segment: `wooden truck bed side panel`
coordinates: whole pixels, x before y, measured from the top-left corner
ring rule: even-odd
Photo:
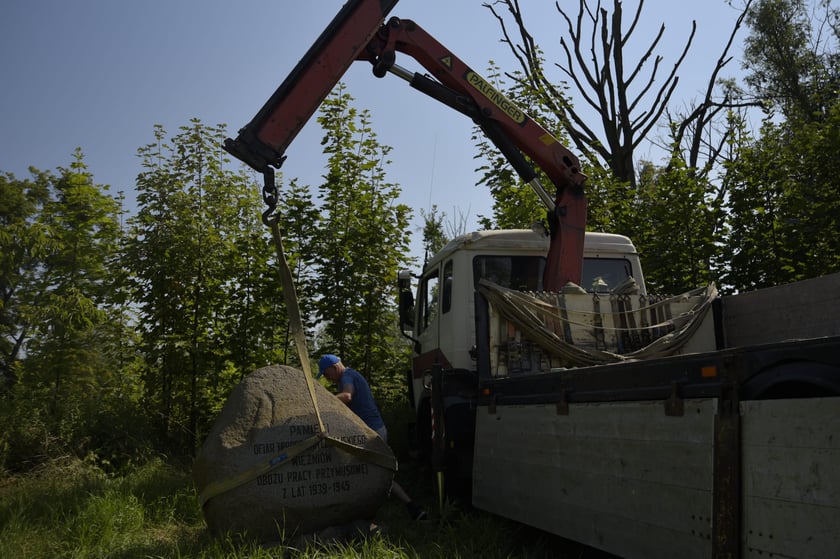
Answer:
[[[726,347],[740,347],[770,343],[786,340],[840,335],[840,273],[722,298]]]
[[[474,506],[625,557],[711,557],[711,536],[715,399],[685,401],[685,413],[682,417],[665,416],[663,402],[619,402],[569,405],[569,415],[558,415],[555,405],[497,406],[493,414],[484,406],[478,408],[474,464],[473,495]]]
[[[741,403],[742,420],[743,512],[743,557],[806,557],[819,558],[835,556],[840,548],[840,398],[748,401]]]

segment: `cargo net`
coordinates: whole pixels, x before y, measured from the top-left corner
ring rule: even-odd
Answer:
[[[674,296],[647,296],[640,294],[635,280],[629,279],[608,293],[590,293],[570,283],[560,292],[530,292],[508,289],[484,279],[480,280],[479,289],[490,305],[490,324],[491,374],[501,376],[563,368],[604,364],[622,361],[663,357],[677,353],[691,340],[704,320],[712,303],[717,298],[717,289],[713,284]]]

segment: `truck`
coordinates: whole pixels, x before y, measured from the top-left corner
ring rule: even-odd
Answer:
[[[470,119],[481,129],[546,205],[548,229],[473,232],[455,239],[429,260],[419,274],[400,273],[398,280],[400,323],[414,350],[407,383],[416,415],[415,430],[419,453],[429,457],[446,490],[478,508],[623,557],[824,557],[833,555],[840,537],[840,274],[742,294],[721,297],[712,284],[671,296],[648,294],[639,256],[630,238],[586,230],[585,176],[576,157],[553,136],[415,22],[387,16],[397,0],[349,0],[254,118],[224,148],[263,175],[267,223],[278,204],[273,172],[283,164],[286,148],[353,62],[368,62],[377,78],[392,74]],[[397,52],[411,56],[430,73],[415,73],[396,64]],[[553,196],[542,187],[532,163],[541,169],[554,185]]]
[[[453,498],[469,497],[472,506],[623,557],[831,557],[840,542],[840,442],[840,273],[757,291],[722,297],[707,289],[672,297],[646,296],[638,255],[627,237],[587,232],[583,270],[584,291],[541,298],[538,272],[545,254],[545,239],[526,231],[477,232],[454,240],[426,264],[413,293],[410,273],[400,274],[401,325],[414,338],[414,356],[409,375],[419,446],[445,474]],[[545,327],[557,338],[569,338],[573,347],[609,354],[601,363],[572,364],[580,356],[563,354],[533,332]],[[500,289],[515,289],[517,307],[536,302],[525,313],[547,317],[529,321],[505,312],[495,293],[487,289],[487,277]],[[637,356],[657,340],[672,340],[687,332],[684,342],[646,356]],[[633,274],[639,283],[634,296],[623,296],[619,285]],[[574,309],[590,318],[560,317]]]

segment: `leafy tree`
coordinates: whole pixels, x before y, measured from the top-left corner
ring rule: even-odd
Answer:
[[[428,213],[421,209],[420,213],[424,221],[423,234],[424,259],[427,259],[442,249],[450,240],[447,236],[444,230],[444,225],[445,213],[439,211],[437,205],[432,205],[431,209]]]
[[[0,377],[3,393],[12,389],[18,380],[18,369],[27,341],[31,338],[38,323],[37,308],[39,292],[35,283],[43,271],[45,260],[52,244],[47,225],[42,218],[43,207],[51,200],[50,183],[52,179],[50,174],[32,168],[32,179],[19,180],[9,173],[0,174],[0,303]]]
[[[127,269],[123,266],[126,255],[125,217],[127,213],[124,207],[125,198],[123,192],[118,192],[116,201],[119,205],[120,232],[117,248],[107,256],[105,264],[108,272],[109,280],[106,297],[101,306],[106,315],[106,319],[99,327],[102,345],[101,350],[115,372],[119,392],[129,391],[134,395],[138,389],[137,377],[136,373],[139,362],[137,348],[139,340],[136,334],[136,317],[130,297]]]
[[[0,238],[9,247],[3,249],[3,287],[4,363],[11,363],[12,397],[3,408],[4,433],[0,442],[0,460],[12,468],[25,468],[60,453],[111,461],[139,455],[133,434],[142,431],[142,424],[132,412],[131,343],[128,320],[120,322],[116,319],[122,310],[118,251],[121,238],[119,201],[108,194],[108,186],[97,185],[86,168],[81,150],[76,150],[70,168],[59,168],[59,175],[32,170],[33,181],[3,180],[4,224]],[[115,433],[115,424],[132,427]]]
[[[318,237],[316,233],[320,217],[318,208],[313,201],[310,188],[292,178],[287,189],[279,192],[278,221],[283,239],[284,251],[295,282],[295,290],[301,315],[304,321],[304,328],[309,338],[315,338],[316,331],[310,326],[317,322],[316,309],[315,305],[317,300],[316,280],[319,274],[315,266],[318,247],[317,243]],[[285,337],[282,341],[283,353],[283,363],[299,366],[297,351],[292,349],[294,340],[291,339],[291,327],[287,318],[283,330]],[[271,278],[275,286],[280,285],[276,274],[272,274]],[[280,316],[288,316],[283,304]]]
[[[715,281],[712,263],[720,245],[718,222],[721,213],[718,202],[707,197],[708,185],[701,179],[679,158],[675,157],[667,167],[660,169],[650,166],[640,175],[637,219],[641,222],[634,234],[634,240],[640,248],[645,264],[645,278],[649,291],[668,294],[677,293]]]
[[[126,251],[134,299],[140,315],[139,327],[145,361],[144,382],[147,401],[160,421],[161,434],[184,448],[192,449],[211,414],[230,387],[243,373],[236,368],[262,362],[267,357],[261,348],[271,343],[249,345],[234,331],[238,326],[258,340],[265,330],[257,331],[253,325],[270,321],[269,307],[261,304],[264,286],[259,278],[267,276],[265,242],[255,228],[259,205],[257,196],[244,174],[226,171],[220,146],[225,132],[224,126],[205,126],[196,118],[167,144],[163,127],[155,126],[155,141],[139,150],[144,169],[137,179],[139,213],[131,220],[132,230]]]
[[[826,117],[836,98],[836,91],[839,83],[837,46],[838,36],[837,11],[828,0],[819,0],[813,3],[815,13],[819,7],[823,12],[822,16],[808,12],[810,3],[803,0],[757,0],[749,10],[746,20],[752,31],[745,42],[744,65],[750,71],[745,81],[764,101],[767,108],[779,108],[788,119],[809,121]]]
[[[318,227],[318,245],[315,263],[318,273],[313,286],[319,297],[316,306],[317,317],[323,321],[323,349],[333,351],[367,375],[375,371],[391,371],[395,363],[395,344],[398,339],[396,312],[396,273],[407,261],[409,207],[397,202],[400,191],[398,186],[387,182],[385,175],[389,148],[380,144],[372,130],[368,111],[360,112],[351,106],[352,98],[340,84],[323,104],[318,120],[325,133],[322,142],[328,161],[324,184],[318,189],[322,205]]]
[[[71,393],[92,396],[98,392],[91,389],[113,377],[113,364],[107,362],[101,346],[100,329],[107,318],[102,307],[111,300],[112,277],[108,266],[109,260],[116,251],[121,233],[118,220],[119,208],[117,201],[105,193],[107,187],[95,185],[84,163],[81,150],[76,150],[71,168],[60,168],[61,176],[50,182],[56,196],[45,205],[41,218],[47,228],[51,246],[44,258],[42,272],[35,283],[39,293],[37,334],[28,345],[27,372],[51,387],[51,408],[54,415],[58,414],[59,403],[69,398]]]
[[[749,72],[746,82],[764,102],[768,112],[758,138],[746,143],[728,163],[726,175],[730,238],[725,252],[728,263],[722,282],[733,290],[754,289],[821,275],[839,270],[836,236],[828,233],[837,229],[839,184],[834,170],[838,138],[838,105],[836,94],[838,71],[836,10],[827,1],[813,3],[815,14],[810,14],[808,3],[798,0],[756,0],[748,12],[747,22],[751,29],[745,48],[745,67]],[[823,16],[815,15],[818,8],[823,10]]]
[[[840,104],[834,104],[824,122],[812,122],[795,127],[766,121],[762,129],[760,138],[745,148],[738,159],[730,164],[730,211],[729,270],[723,282],[737,290],[747,290],[771,286],[840,271],[840,243],[834,233],[840,224],[840,181],[834,169],[837,151],[840,147]]]

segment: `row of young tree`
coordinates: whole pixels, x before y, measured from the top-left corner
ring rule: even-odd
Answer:
[[[46,455],[63,451],[120,464],[160,449],[189,457],[235,383],[252,370],[272,363],[300,365],[291,337],[271,235],[261,222],[262,202],[253,176],[232,165],[222,148],[225,126],[208,126],[194,119],[170,139],[162,127],[154,127],[154,141],[137,150],[143,166],[136,180],[136,212],[126,214],[122,195],[114,196],[87,171],[81,150],[77,150],[71,165],[55,174],[31,169],[32,178],[18,179],[9,174],[0,176],[0,283],[3,305],[0,309],[0,372],[3,432],[0,438],[0,466],[18,469]],[[313,356],[323,351],[339,353],[370,376],[395,371],[404,354],[392,303],[397,268],[407,267],[409,208],[398,201],[400,190],[385,177],[389,148],[378,143],[368,112],[354,109],[351,97],[340,88],[325,101],[319,116],[328,163],[323,183],[313,190],[292,180],[282,188],[278,215],[289,265],[294,271]]]
[[[80,150],[58,174],[32,169],[30,178],[0,175],[0,423],[0,467],[21,468],[55,452],[68,452],[119,465],[158,450],[191,455],[232,386],[252,370],[269,363],[298,364],[282,294],[271,236],[259,219],[262,208],[255,177],[231,165],[221,146],[226,128],[192,121],[170,139],[162,127],[154,127],[154,141],[138,149],[143,168],[136,181],[137,207],[129,216],[122,196],[96,184]],[[603,134],[587,124],[548,69],[517,0],[499,0],[486,5],[499,18],[502,34],[522,66],[507,75],[491,67],[491,75],[509,96],[582,154],[587,166],[590,228],[629,234],[641,250],[648,282],[663,292],[678,292],[713,280],[729,291],[750,289],[840,271],[840,179],[832,167],[840,140],[836,12],[821,0],[822,18],[815,18],[800,0],[748,1],[732,35],[744,22],[751,28],[743,62],[750,72],[744,88],[717,79],[728,59],[728,44],[712,74],[707,95],[683,115],[668,111],[673,72],[656,95],[627,96],[656,48],[658,37],[638,65],[626,72],[620,50],[641,15],[642,1],[626,32],[622,26],[621,2],[615,0],[611,12],[582,0],[577,17],[556,9],[567,25],[566,61],[556,66],[602,117]],[[400,187],[387,180],[388,147],[378,143],[369,112],[356,109],[341,85],[323,104],[319,117],[327,161],[322,184],[314,186],[280,178],[279,220],[313,356],[323,351],[339,353],[379,386],[396,386],[407,361],[407,345],[396,329],[394,281],[397,269],[408,266],[410,208],[399,203]],[[544,216],[537,199],[523,189],[505,161],[481,136],[475,136],[483,180],[494,199],[493,215],[480,218],[485,227],[527,227]],[[663,119],[667,124],[666,163],[636,162],[634,150]],[[432,251],[446,241],[443,213],[423,214],[425,246]],[[581,68],[585,46],[602,45],[602,67]],[[760,130],[749,130],[746,111],[757,104],[764,112]],[[651,92],[658,62],[640,92]],[[585,22],[589,22],[593,39],[587,42]],[[648,110],[639,104],[654,99]]]

